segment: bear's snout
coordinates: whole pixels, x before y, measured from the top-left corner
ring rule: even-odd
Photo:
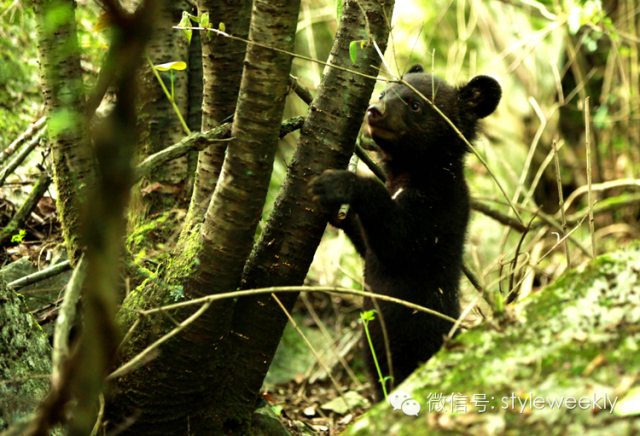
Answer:
[[[367,117],[369,122],[374,122],[374,123],[382,119],[383,115],[382,111],[376,106],[372,105],[368,107],[367,112]]]

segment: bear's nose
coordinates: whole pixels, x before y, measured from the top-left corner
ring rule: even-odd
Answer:
[[[382,118],[382,113],[378,107],[374,105],[372,105],[368,107],[367,112],[367,116],[369,121],[374,122]]]

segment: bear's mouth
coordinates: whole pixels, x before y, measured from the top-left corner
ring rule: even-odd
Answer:
[[[376,126],[369,124],[368,127],[371,138],[375,140],[377,138],[388,140],[396,139],[396,133],[386,129]]]

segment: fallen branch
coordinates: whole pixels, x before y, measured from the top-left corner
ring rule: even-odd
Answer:
[[[38,133],[20,152],[0,173],[0,186],[3,185],[7,177],[15,171],[18,167],[26,158],[36,147],[40,142],[41,137],[46,129],[46,126],[38,132]]]
[[[23,133],[0,153],[0,164],[4,163],[25,141],[33,136],[47,120],[44,116],[33,124]]]
[[[48,188],[52,180],[47,173],[42,173],[32,190],[23,204],[10,221],[5,228],[0,231],[0,246],[11,240],[12,236],[19,232],[24,226],[27,220]]]
[[[15,289],[27,286],[52,277],[67,271],[72,268],[69,260],[67,260],[45,269],[30,275],[21,278],[12,282],[7,284]]]

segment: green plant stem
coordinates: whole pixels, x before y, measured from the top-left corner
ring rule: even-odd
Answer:
[[[370,336],[368,328],[368,323],[369,321],[364,318],[363,314],[361,314],[361,318],[362,318],[365,331],[371,351],[373,358],[379,377],[379,381],[382,385],[384,395],[387,400],[389,395],[387,393],[383,375],[382,374],[378,362],[377,358]]]
[[[150,58],[146,52],[145,56],[150,66],[167,97],[171,103],[183,127],[187,134],[188,135],[192,134],[181,114],[174,100],[173,96],[169,92],[164,84]],[[172,82],[172,92],[173,90],[173,80]]]

